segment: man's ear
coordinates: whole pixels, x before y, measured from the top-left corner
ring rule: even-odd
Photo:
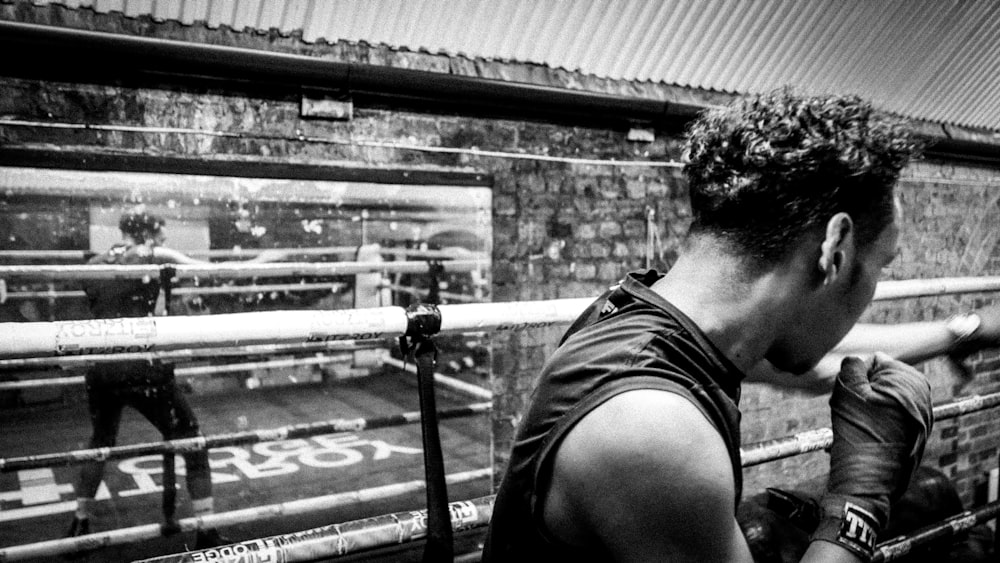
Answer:
[[[843,270],[848,258],[848,253],[853,250],[853,221],[847,213],[841,212],[831,217],[827,224],[824,239],[821,245],[821,252],[818,264],[819,269],[823,276],[823,284],[827,285],[833,282]]]

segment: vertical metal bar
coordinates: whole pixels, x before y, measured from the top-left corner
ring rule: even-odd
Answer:
[[[174,452],[170,451],[163,454],[163,486],[162,509],[164,517],[164,532],[168,534],[178,531],[176,520],[176,497],[177,493],[176,478],[176,461]],[[163,315],[170,316],[173,279],[176,274],[176,269],[170,265],[164,265],[159,269],[160,279],[160,288],[163,298]],[[163,365],[162,361],[156,360],[148,368],[155,370],[170,370],[170,379],[173,380],[173,364]]]
[[[48,295],[47,302],[50,322],[58,320],[55,312],[58,310],[56,301],[57,299],[55,285],[55,281],[50,281],[47,285],[47,291]]]
[[[169,265],[164,265],[159,269],[160,279],[160,287],[164,300],[164,315],[169,316],[171,303],[173,280],[176,275],[176,267]]]
[[[444,268],[441,262],[437,260],[428,260],[428,294],[424,301],[431,304],[440,304],[440,276],[444,273]]]
[[[165,532],[169,533],[177,528],[176,517],[176,497],[177,493],[176,480],[176,464],[175,453],[172,451],[163,453],[163,486],[162,509],[164,517],[164,528]]]
[[[437,349],[432,337],[441,330],[441,313],[436,305],[416,303],[407,309],[407,332],[399,340],[404,357],[409,354],[411,340],[413,344],[413,353],[417,369],[427,498],[427,537],[423,557],[424,563],[452,563],[454,559],[454,547],[451,514],[449,507],[434,388],[434,373],[437,357]]]
[[[446,483],[442,449],[440,441],[434,385],[434,371],[437,350],[432,340],[428,339],[417,343],[414,354],[418,373],[418,382],[421,416],[421,425],[424,455],[428,512],[428,533],[423,558],[424,563],[452,562],[454,558],[453,536]]]
[[[994,555],[1000,554],[1000,518],[994,518],[993,525],[994,523],[994,540],[993,545]],[[1000,479],[1000,453],[997,457],[998,479]],[[1000,481],[997,484],[998,489],[1000,489]],[[991,499],[993,503],[999,499]]]

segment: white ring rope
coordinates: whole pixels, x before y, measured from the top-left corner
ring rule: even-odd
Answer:
[[[250,371],[256,369],[270,369],[327,364],[348,361],[354,358],[350,353],[331,356],[322,355],[304,358],[273,359],[253,362],[243,362],[204,366],[180,367],[174,370],[175,377],[184,378]],[[70,377],[40,378],[18,381],[0,382],[0,391],[30,388],[81,385],[85,383],[85,376],[72,376]]]
[[[741,467],[748,467],[824,449],[831,445],[833,438],[832,430],[827,427],[804,431],[793,435],[746,445],[741,448]],[[1000,392],[986,395],[968,397],[933,407],[934,420],[945,420],[958,417],[969,413],[982,411],[1000,406]]]
[[[418,492],[426,488],[423,479],[352,491],[287,502],[179,519],[178,523],[182,532],[190,532],[198,529],[239,525],[279,517],[313,513],[348,506],[369,503],[374,501]],[[160,524],[147,524],[133,527],[106,531],[76,537],[52,540],[9,547],[0,549],[0,561],[19,561],[68,553],[86,552],[97,548],[136,542],[161,537],[162,529]],[[487,468],[450,474],[445,477],[449,485],[489,478],[493,471]]]
[[[172,289],[172,295],[198,295],[252,293],[326,291],[335,292],[346,287],[345,281],[324,283],[259,284],[241,285],[179,287]],[[42,291],[6,292],[6,299],[71,298],[86,298],[86,293],[81,290],[48,290]],[[427,289],[422,289],[388,283],[383,283],[377,286],[380,289],[388,289],[420,297],[426,297],[431,291]],[[438,295],[443,298],[464,302],[485,302],[475,296],[444,291],[439,291]]]
[[[371,549],[416,541],[428,535],[428,511],[424,509],[396,513],[337,524],[329,525],[300,532],[252,540],[217,549],[163,556],[139,561],[134,563],[196,563],[202,561],[215,561],[219,563],[272,562],[290,563],[316,561],[363,552]],[[457,532],[487,525],[492,515],[495,498],[493,495],[449,503],[448,510],[452,531]],[[466,560],[455,557],[455,561]]]
[[[179,454],[195,451],[203,451],[231,446],[243,446],[265,442],[276,442],[316,436],[360,432],[417,423],[421,421],[422,415],[421,411],[408,411],[389,415],[347,419],[334,419],[267,428],[144,443],[66,451],[54,453],[0,458],[0,472],[9,472],[71,464],[132,458],[153,454],[174,453]],[[492,402],[481,402],[436,410],[439,421],[476,416],[491,412]]]
[[[254,257],[266,250],[271,251],[278,251],[289,255],[304,256],[337,256],[354,255],[359,251],[357,246],[334,247],[283,248],[267,249],[244,249],[240,248],[207,250],[180,250],[186,255],[202,258],[247,258]],[[71,260],[84,260],[95,253],[79,250],[0,250],[0,258],[20,259]],[[452,259],[466,256],[447,250],[429,250],[383,247],[378,250],[379,254],[387,256],[405,256],[428,259]]]
[[[397,306],[384,308],[332,311],[281,311],[227,314],[187,317],[156,317],[0,324],[0,358],[63,355],[150,352],[171,349],[275,343],[302,343],[379,338],[402,335],[408,326],[405,311]]]
[[[427,273],[431,266],[427,261],[392,261],[388,262],[283,262],[252,264],[208,264],[168,265],[174,269],[174,278],[183,279],[225,277],[229,278],[323,276],[352,275],[367,273]],[[161,270],[165,265],[18,265],[14,266],[0,266],[0,278],[25,278],[49,280],[137,279],[158,279]],[[481,271],[490,267],[487,260],[446,260],[439,262],[443,270],[448,273]]]
[[[403,335],[408,327],[406,311],[398,306],[364,309],[321,311],[277,311],[212,315],[189,317],[155,317],[44,322],[0,323],[0,359],[18,357],[114,353],[271,343],[301,343],[394,337]],[[592,302],[592,297],[560,300],[440,305],[442,333],[476,330],[505,331],[548,327],[571,322]],[[876,290],[876,300],[884,300],[921,296],[993,291],[1000,289],[1000,277],[950,278],[881,282]]]
[[[435,372],[433,375],[435,383],[452,389],[464,394],[477,398],[487,400],[493,400],[493,393],[489,390],[446,375]],[[382,359],[385,364],[408,372],[414,374],[418,373],[415,364],[405,362],[387,355]]]
[[[430,290],[411,287],[388,283],[382,283],[377,286],[381,289],[386,289],[419,297],[425,297],[430,294]],[[486,302],[484,300],[471,295],[467,295],[444,291],[438,291],[438,296],[446,299],[468,303]]]
[[[191,348],[158,352],[140,353],[103,354],[25,358],[0,360],[0,369],[19,369],[57,366],[67,368],[92,365],[98,363],[124,361],[143,361],[152,362],[157,360],[175,363],[203,358],[215,358],[227,356],[277,355],[295,353],[317,353],[337,351],[351,351],[363,349],[384,348],[389,345],[383,340],[344,340],[340,341],[318,343],[276,344],[266,344],[246,346],[211,348]]]
[[[223,294],[289,292],[326,291],[334,293],[346,286],[345,282],[329,282],[323,283],[262,284],[241,285],[178,287],[172,289],[172,296]],[[81,290],[50,290],[43,291],[8,292],[5,297],[9,299],[86,298],[86,293]]]
[[[182,378],[212,375],[237,372],[243,372],[255,369],[271,369],[312,365],[322,365],[353,360],[353,356],[349,353],[330,356],[322,355],[303,358],[272,359],[263,361],[234,363],[206,366],[178,367],[174,372],[175,377]],[[39,378],[17,381],[8,381],[0,382],[0,391],[8,391],[32,388],[83,385],[85,381],[85,376]],[[492,400],[492,392],[486,389],[440,373],[434,372],[434,379],[437,384],[466,395],[485,400]],[[410,373],[416,373],[416,366],[386,355],[380,360],[385,364]]]
[[[148,352],[176,349],[275,343],[281,344],[373,339],[402,336],[408,328],[407,312],[401,307],[380,307],[366,309],[334,310],[276,311],[195,316],[153,317],[44,322],[0,323],[0,358]],[[571,320],[591,302],[590,298],[546,301],[449,305],[441,305],[441,333],[449,333],[489,329],[503,331],[553,326]]]
[[[991,292],[1000,290],[1000,276],[985,277],[957,277],[945,278],[886,281],[878,284],[873,300],[877,301],[956,294],[983,292]]]
[[[37,388],[77,386],[85,384],[85,376],[67,376],[61,377],[38,378],[14,381],[4,381],[0,382],[0,392],[5,391],[12,391]]]

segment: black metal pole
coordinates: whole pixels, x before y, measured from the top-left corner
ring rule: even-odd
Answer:
[[[428,514],[428,530],[423,559],[424,563],[450,562],[454,560],[453,536],[442,448],[439,433],[439,426],[436,414],[436,399],[433,379],[437,350],[433,342],[429,339],[416,344],[414,354],[417,367],[421,417],[422,443],[423,443]]]
[[[164,315],[170,315],[170,304],[172,296],[172,291],[173,281],[176,276],[176,268],[171,265],[163,265],[159,271],[159,278],[160,286],[164,300]]]
[[[994,532],[993,551],[995,559],[1000,559],[1000,518],[995,518],[993,523],[994,525]],[[1000,480],[1000,455],[998,455],[998,480]],[[998,489],[1000,489],[1000,482],[997,483]],[[995,498],[993,502],[998,501]]]
[[[440,310],[435,305],[417,303],[407,309],[408,324],[406,334],[399,340],[404,357],[412,351],[417,368],[423,450],[428,511],[427,522],[427,537],[423,557],[424,563],[451,563],[454,559],[454,541],[440,437],[434,385],[434,374],[437,358],[437,349],[431,336],[439,332],[441,324]]]
[[[164,518],[164,522],[162,527],[164,535],[169,535],[180,530],[176,518],[176,497],[177,493],[176,478],[176,461],[174,452],[165,452],[162,457],[163,461],[163,485],[162,510]]]

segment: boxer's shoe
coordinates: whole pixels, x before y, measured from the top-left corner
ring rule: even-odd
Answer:
[[[65,536],[67,538],[80,536],[90,534],[90,523],[89,518],[81,518],[74,516],[69,529]]]
[[[67,538],[73,538],[90,534],[90,522],[89,518],[80,518],[75,515],[65,536]],[[74,561],[86,557],[91,550],[83,549],[72,553],[63,554],[62,558],[69,561]]]

